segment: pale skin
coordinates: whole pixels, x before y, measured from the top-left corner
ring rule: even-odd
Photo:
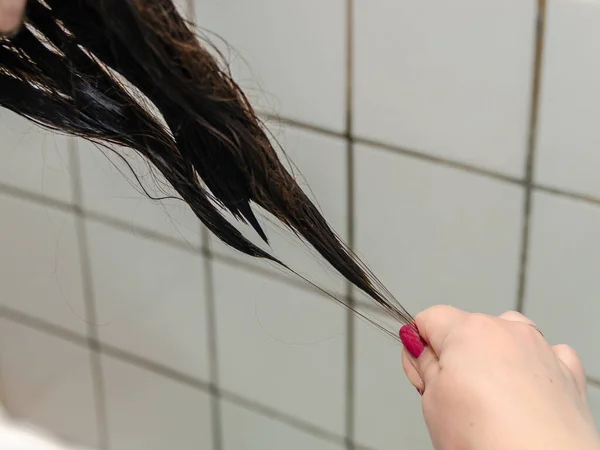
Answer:
[[[0,36],[10,35],[16,32],[21,25],[25,10],[26,0],[0,0]]]
[[[440,306],[428,309],[416,317],[417,329],[428,344],[424,352],[416,359],[404,351],[402,364],[411,383],[423,392],[423,412],[434,446],[438,450],[600,450],[600,441],[587,403],[585,375],[583,367],[577,355],[570,347],[562,345],[551,347],[526,317],[514,312],[506,313],[499,317],[471,314],[450,307]],[[15,33],[22,24],[27,0],[0,0],[0,36],[9,36]]]
[[[416,316],[416,324],[419,332],[428,345],[416,360],[404,349],[403,365],[410,382],[423,392],[422,403],[424,415],[435,450],[595,450],[600,449],[600,440],[587,402],[585,373],[581,362],[574,350],[565,345],[550,346],[531,320],[516,312],[508,312],[498,317],[469,313],[447,306],[435,306]]]

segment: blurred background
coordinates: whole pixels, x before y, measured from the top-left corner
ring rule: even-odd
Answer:
[[[530,316],[552,344],[567,342],[578,350],[588,370],[590,403],[600,424],[600,359],[597,355],[600,273],[600,3],[594,0],[417,1],[385,0],[181,0],[180,7],[224,53],[234,73],[297,168],[332,225],[412,313],[441,302],[494,315],[515,308]],[[403,377],[400,345],[297,279],[269,266],[235,254],[210,238],[181,201],[149,201],[123,163],[86,143],[43,132],[6,111],[0,111],[0,217],[0,398],[11,414],[49,429],[73,442],[104,450],[251,450],[431,449],[416,392]],[[354,293],[307,251],[274,229],[273,251],[321,286],[343,298]],[[168,189],[138,157],[128,156],[147,190],[158,195]]]

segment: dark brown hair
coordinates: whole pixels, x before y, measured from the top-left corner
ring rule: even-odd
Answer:
[[[16,35],[0,40],[0,104],[44,127],[84,138],[99,144],[115,144],[133,149],[149,160],[164,176],[207,228],[226,244],[250,256],[270,260],[287,268],[276,256],[254,245],[222,214],[225,209],[238,220],[252,226],[264,241],[269,242],[251,206],[258,207],[271,214],[307,242],[342,275],[374,300],[390,315],[401,322],[412,321],[407,312],[338,237],[280,161],[251,105],[220,60],[215,49],[199,40],[193,29],[180,15],[171,0],[29,0],[24,25]]]

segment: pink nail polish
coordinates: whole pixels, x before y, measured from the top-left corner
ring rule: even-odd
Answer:
[[[425,349],[426,343],[419,335],[414,324],[402,326],[399,332],[399,336],[403,344],[407,350],[414,358],[418,358],[422,353]]]

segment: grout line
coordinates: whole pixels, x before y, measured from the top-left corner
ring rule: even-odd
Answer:
[[[97,351],[97,328],[93,325],[97,323],[93,289],[91,266],[85,218],[82,212],[82,190],[77,149],[77,141],[73,138],[69,138],[69,152],[71,163],[71,174],[73,185],[73,197],[75,204],[76,237],[80,260],[83,289],[83,296],[85,304],[85,315],[87,323],[87,342],[89,350],[96,414],[99,442],[99,449],[108,450],[109,446],[105,390],[100,356]]]
[[[77,203],[81,204],[80,198],[73,204],[32,192],[0,182],[0,195],[5,195],[43,206],[53,208],[65,212],[79,214],[93,222],[102,224],[115,229],[132,233],[136,236],[149,239],[166,244],[184,251],[196,254],[200,253],[207,257],[206,249],[197,248],[186,242],[150,229],[135,226],[128,222],[105,214],[82,209]],[[247,263],[235,258],[216,253],[210,256],[215,260],[250,271],[256,274],[269,277],[304,290],[320,293],[318,289],[312,287],[304,282],[294,278],[290,275],[274,270],[265,269],[251,263]],[[362,307],[373,312],[380,312],[380,309],[368,303],[364,303]],[[79,191],[75,196],[82,196]],[[600,199],[596,201],[600,205]],[[338,294],[330,292],[334,296]]]
[[[111,345],[103,343],[99,343],[100,352],[104,355],[109,356],[122,362],[124,362],[145,370],[162,376],[171,380],[195,389],[211,394],[211,387],[210,383],[204,381],[173,369],[162,364]]]
[[[223,433],[220,383],[218,361],[217,330],[216,331],[217,324],[215,300],[215,285],[211,236],[207,228],[203,226],[202,230],[204,251],[205,290],[207,322],[207,335],[209,358],[210,383],[212,387],[211,392],[211,415],[213,435],[213,444],[214,450],[221,450],[223,447]]]
[[[0,194],[12,197],[39,205],[54,208],[60,211],[73,213],[76,209],[75,205],[40,194],[32,192],[0,182]]]
[[[101,352],[105,355],[164,377],[186,386],[211,394],[214,389],[210,383],[195,378],[163,365],[110,345],[97,343],[93,351],[98,352],[101,345]],[[220,394],[223,399],[246,409],[252,412],[286,424],[322,439],[341,444],[346,439],[336,434],[319,428],[311,424],[250,399],[226,390],[221,390]],[[72,343],[82,347],[89,347],[89,342],[85,337],[77,333],[22,312],[0,305],[0,317],[4,318],[13,322]],[[600,380],[588,376],[587,381],[588,385],[600,388]],[[367,447],[354,443],[355,449],[360,450],[374,450]]]
[[[464,171],[488,177],[513,184],[524,185],[525,181],[521,178],[508,175],[503,173],[454,160],[438,156],[418,150],[410,149],[372,139],[356,136],[351,133],[340,133],[335,131],[292,119],[269,114],[260,114],[267,120],[273,120],[281,123],[285,125],[328,136],[346,139],[350,139],[355,143],[369,146],[378,150],[387,151],[409,157],[418,159]]]
[[[347,168],[346,177],[347,187],[346,191],[347,199],[347,243],[350,250],[354,252],[355,240],[354,212],[355,208],[354,152],[353,133],[353,75],[354,53],[354,0],[346,0],[346,86],[345,107],[346,115],[345,119],[347,154]],[[354,450],[355,418],[355,333],[354,300],[352,284],[347,281],[346,286],[347,305],[346,314],[345,385],[345,446],[347,450]]]
[[[111,345],[95,342],[93,351],[116,359],[126,363],[159,375],[181,384],[207,393],[214,397],[215,386],[208,382],[198,379],[156,362]],[[261,403],[226,390],[218,390],[221,398],[255,413],[289,425],[322,439],[338,443],[343,443],[345,438],[332,432],[320,428],[303,420],[277,410]],[[0,316],[19,324],[70,342],[82,347],[89,348],[89,339],[69,330],[7,307],[0,306]]]
[[[104,224],[113,228],[135,233],[136,236],[152,239],[184,250],[196,252],[197,250],[190,244],[173,237],[148,229],[141,227],[136,227],[126,221],[103,214],[88,210],[84,211],[81,206],[80,193],[74,189],[74,203],[65,202],[48,196],[29,191],[0,182],[0,195],[5,195],[42,206],[56,209],[63,212],[79,214],[95,222]],[[75,186],[80,182],[74,179]]]
[[[596,388],[600,388],[600,379],[596,379],[588,376],[586,379],[587,384]]]
[[[95,222],[104,224],[113,228],[134,233],[138,236],[155,240],[191,252],[195,253],[199,250],[189,243],[147,228],[134,226],[129,222],[104,214],[87,210],[83,211],[76,205],[41,194],[0,182],[0,194],[16,198],[42,206],[53,208],[63,212],[78,213]],[[544,192],[552,195],[561,196],[600,207],[600,197],[584,194],[546,185],[531,183],[531,190]],[[381,147],[401,154],[405,153],[423,159],[449,166],[456,166],[461,164],[453,161],[421,154],[417,152],[402,149],[375,142],[353,137],[353,143],[362,143]],[[485,176],[521,186],[526,186],[526,181],[503,174],[475,167],[464,165],[463,169]],[[282,277],[292,278],[286,275]],[[274,272],[266,271],[271,274]]]
[[[92,378],[96,409],[96,414],[98,426],[99,450],[107,450],[110,448],[108,426],[108,418],[106,406],[106,393],[102,365],[101,355],[96,347],[96,342],[91,339],[88,343],[90,351],[90,357],[92,373]]]
[[[522,185],[525,183],[522,179],[499,172],[465,163],[455,160],[441,157],[420,151],[401,147],[370,139],[354,137],[354,142],[360,144],[369,146],[379,150],[388,151],[405,156],[456,169],[478,175],[513,184]]]
[[[279,116],[274,114],[268,113],[258,113],[258,115],[266,121],[273,121],[288,126],[290,126],[322,135],[344,139],[348,136],[346,132],[339,132],[323,127],[289,118]]]
[[[574,192],[567,191],[560,189],[542,185],[536,185],[532,187],[538,191],[570,199],[578,202],[582,202],[592,204],[592,206],[600,206],[600,198],[596,198],[587,195]]]
[[[206,257],[206,252],[176,238],[148,229],[134,226],[129,222],[104,214],[86,210],[82,211],[78,206],[43,195],[32,192],[0,182],[0,195],[5,195],[20,199],[43,206],[51,207],[64,212],[69,212],[82,215],[91,221],[119,230],[133,233],[137,236],[157,241],[194,254],[201,253]],[[254,264],[244,262],[235,258],[215,253],[213,259],[251,272],[259,275],[268,277],[293,286],[297,288],[319,293],[317,289],[291,276],[278,271],[261,268]],[[554,195],[563,196],[595,205],[600,207],[600,199],[547,186],[534,186],[532,188]],[[359,307],[374,313],[381,313],[380,309],[370,303],[363,302]],[[338,294],[330,292],[334,296]]]
[[[101,213],[87,210],[82,211],[76,205],[41,194],[0,182],[0,195],[5,195],[20,199],[43,206],[54,208],[63,212],[80,213],[91,220],[100,223],[122,230],[132,232],[139,236],[162,242],[187,251],[196,252],[196,248],[185,241],[142,227],[136,227],[126,221]],[[443,165],[456,168],[513,184],[527,187],[527,181],[504,174],[423,153],[417,151],[404,149],[383,143],[360,138],[352,137],[353,143],[363,144]],[[600,206],[600,197],[575,192],[556,187],[530,182],[532,190],[565,197],[596,206]],[[342,138],[347,138],[346,134],[330,133]],[[306,128],[306,124],[294,125],[300,128]],[[292,124],[286,119],[281,119],[283,123]]]
[[[345,37],[346,41],[345,56],[346,64],[345,109],[345,138],[351,141],[353,134],[353,79],[354,49],[354,32],[353,28],[354,14],[354,0],[346,0],[346,35]]]
[[[216,324],[216,313],[214,291],[213,254],[209,230],[200,222],[201,243],[200,252],[203,256],[204,284],[204,290],[207,320],[207,326],[206,335],[208,348],[210,385],[209,386],[211,414],[212,444],[213,450],[223,450],[223,422],[218,365],[218,354]],[[188,18],[194,25],[196,20],[195,9],[195,4],[194,0],[188,0]]]
[[[32,192],[0,182],[0,195],[5,195],[16,198],[42,206],[54,208],[60,211],[81,214],[91,221],[103,224],[112,228],[133,233],[137,236],[146,238],[169,245],[182,250],[196,254],[200,253],[206,256],[206,251],[198,249],[185,242],[149,229],[135,227],[126,221],[92,211],[82,211],[78,206],[43,195]],[[213,259],[251,272],[259,275],[269,277],[297,288],[319,293],[318,290],[291,276],[277,271],[261,268],[255,264],[247,263],[235,258],[215,253]],[[560,196],[580,202],[586,203],[596,207],[600,207],[600,199],[595,197],[545,185],[531,184],[532,190],[546,193],[551,195]],[[367,311],[375,313],[381,313],[380,309],[367,302],[362,302],[359,306]],[[338,294],[330,292],[334,296]]]
[[[169,245],[178,249],[193,253],[197,253],[202,249],[184,241],[149,229],[137,227],[126,221],[103,214],[92,211],[83,211],[82,213],[84,217],[98,223],[109,226],[114,229],[131,232],[138,237],[149,239]]]
[[[536,144],[539,110],[539,100],[541,87],[544,41],[546,14],[546,0],[538,0],[535,37],[535,54],[533,66],[529,132],[527,147],[525,174],[525,190],[523,210],[523,217],[520,260],[518,278],[519,276],[516,310],[522,312],[524,308],[526,284],[527,280],[527,265],[529,253],[529,244],[531,229],[531,219],[533,204],[533,187]]]
[[[245,408],[251,411],[260,413],[261,415],[281,422],[312,435],[320,438],[324,440],[340,444],[345,442],[344,438],[332,432],[320,428],[303,420],[279,411],[265,405],[261,404],[229,391],[223,389],[222,396],[225,400]]]
[[[27,314],[4,306],[0,306],[0,317],[2,317],[19,324],[36,330],[70,342],[76,345],[87,347],[88,341],[86,337],[75,332]]]

